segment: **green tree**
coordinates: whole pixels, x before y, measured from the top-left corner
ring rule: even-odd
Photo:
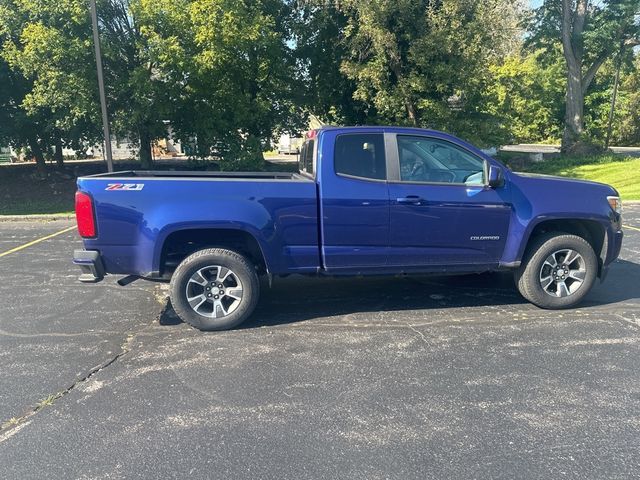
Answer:
[[[546,0],[537,11],[532,26],[533,35],[532,40],[540,45],[561,44],[566,64],[566,84],[565,117],[561,149],[565,152],[578,152],[590,147],[585,138],[585,99],[596,75],[604,63],[616,54],[640,44],[640,28],[636,19],[640,13],[640,0],[605,0],[598,2],[587,0]]]
[[[12,4],[23,20],[16,28],[18,35],[3,45],[3,55],[13,70],[31,81],[30,89],[24,96],[21,106],[29,117],[41,119],[39,135],[47,144],[47,150],[54,149],[54,157],[61,166],[63,145],[80,150],[96,142],[98,137],[94,70],[92,66],[90,35],[86,28],[88,14],[84,1],[74,0],[57,1],[47,0],[37,2],[23,0]]]
[[[554,143],[560,139],[562,133],[564,112],[563,105],[565,90],[565,75],[564,62],[561,51],[556,48],[556,55],[552,56],[543,51],[535,51],[529,54],[519,53],[509,56],[502,63],[490,66],[494,80],[491,85],[494,100],[491,105],[493,109],[492,113],[506,124],[513,142]]]
[[[153,168],[152,146],[153,140],[166,134],[167,99],[157,61],[151,56],[151,47],[142,32],[141,15],[143,0],[98,0],[97,5],[99,18],[105,80],[105,87],[109,112],[113,125],[113,131],[116,136],[127,138],[139,147],[139,158],[143,168]]]
[[[88,5],[84,0],[2,0],[12,14],[13,21],[5,21],[6,29],[15,33],[3,44],[3,56],[16,76],[21,75],[30,82],[19,105],[31,119],[39,119],[37,132],[43,152],[55,147],[55,156],[61,161],[63,144],[79,150],[96,143],[100,137],[99,104],[91,24]],[[98,2],[98,8],[104,60],[107,99],[115,134],[120,137],[127,137],[140,146],[139,155],[143,167],[150,168],[152,163],[151,140],[165,133],[163,85],[157,81],[155,66],[148,54],[148,47],[138,28],[134,11],[137,4],[124,0],[103,0]],[[39,154],[31,147],[37,160]]]
[[[264,0],[253,2],[237,0],[141,0],[135,11],[149,56],[154,65],[154,76],[167,94],[163,100],[168,109],[173,128],[182,139],[195,139],[200,156],[221,155],[223,168],[258,168],[263,161],[262,150],[272,139],[275,131],[290,124],[295,115],[294,100],[298,94],[295,90],[295,64],[292,49],[288,44],[290,9],[286,3],[279,0]]]
[[[299,66],[297,70],[298,76],[304,92],[300,101],[308,111],[330,124],[349,125],[359,125],[376,122],[377,114],[374,106],[361,101],[354,97],[357,87],[356,81],[346,76],[342,70],[343,63],[347,58],[349,45],[345,38],[345,31],[349,23],[349,18],[337,3],[311,2],[297,2],[295,10],[295,16],[293,24],[293,37],[296,47],[295,51]]]
[[[344,33],[346,56],[340,69],[356,86],[354,98],[375,110],[378,122],[433,127],[450,131],[480,143],[498,143],[506,134],[504,126],[491,114],[489,106],[491,99],[487,94],[491,80],[491,73],[488,66],[514,50],[522,33],[517,27],[522,7],[522,3],[505,0],[478,2],[467,0],[393,0],[345,0],[340,6],[348,18]]]
[[[41,177],[46,176],[46,167],[43,144],[43,139],[38,135],[41,130],[38,120],[29,116],[22,106],[24,99],[31,87],[31,82],[19,73],[11,69],[7,62],[0,58],[0,143],[8,144],[17,149],[27,148],[36,160],[38,172]]]
[[[8,143],[16,149],[26,149],[32,154],[36,161],[39,175],[43,178],[46,174],[45,153],[47,149],[47,139],[43,134],[43,125],[48,124],[48,119],[31,115],[26,110],[24,106],[26,97],[33,88],[34,80],[24,75],[12,62],[11,50],[20,44],[24,26],[29,22],[29,14],[19,3],[12,0],[3,0],[0,4],[0,140]]]
[[[617,116],[614,125],[614,135],[613,137],[618,145],[624,145],[635,146],[640,145],[640,55],[636,55],[621,81],[620,100],[620,105],[616,112]]]

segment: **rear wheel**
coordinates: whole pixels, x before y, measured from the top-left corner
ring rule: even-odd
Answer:
[[[596,255],[591,246],[586,240],[578,236],[555,232],[543,235],[535,240],[528,250],[521,266],[515,276],[517,286],[521,294],[532,303],[542,308],[551,309],[569,308],[576,305],[588,294],[594,283],[597,276],[598,263]]]
[[[254,266],[243,256],[236,252],[227,249],[214,248],[197,251],[181,262],[172,276],[170,291],[171,300],[175,311],[182,320],[200,330],[226,330],[236,327],[249,317],[257,303],[259,295],[259,281]]]

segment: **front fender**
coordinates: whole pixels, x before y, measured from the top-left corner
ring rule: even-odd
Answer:
[[[505,254],[501,262],[503,265],[514,266],[519,266],[522,261],[528,245],[536,229],[545,223],[555,223],[555,225],[550,225],[550,228],[584,235],[584,232],[589,233],[589,227],[584,224],[576,224],[576,222],[594,222],[601,226],[605,235],[602,246],[599,251],[595,252],[600,258],[603,263],[605,260],[607,239],[610,234],[610,223],[608,218],[595,215],[556,213],[552,214],[540,215],[535,217],[525,224],[521,224],[513,225],[510,234],[509,241],[505,250]],[[562,226],[566,223],[566,227]]]
[[[599,223],[607,232],[611,225],[611,210],[606,197],[616,193],[612,187],[602,184],[571,179],[525,175],[509,172],[508,176],[512,186],[513,211],[510,226],[510,232],[501,263],[507,265],[514,266],[521,262],[528,244],[535,229],[544,222],[558,222],[560,228],[563,222],[589,221]]]

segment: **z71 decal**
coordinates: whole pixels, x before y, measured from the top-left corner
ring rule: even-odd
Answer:
[[[128,191],[140,191],[144,188],[144,184],[108,184],[105,190],[110,191],[118,190],[123,191],[121,190]]]

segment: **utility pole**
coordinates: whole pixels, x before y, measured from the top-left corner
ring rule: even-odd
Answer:
[[[95,50],[97,73],[101,106],[104,135],[104,147],[105,159],[107,163],[108,172],[113,172],[113,164],[108,115],[104,84],[102,60],[99,35],[97,13],[96,0],[90,0],[90,4],[93,30],[93,35]]]

